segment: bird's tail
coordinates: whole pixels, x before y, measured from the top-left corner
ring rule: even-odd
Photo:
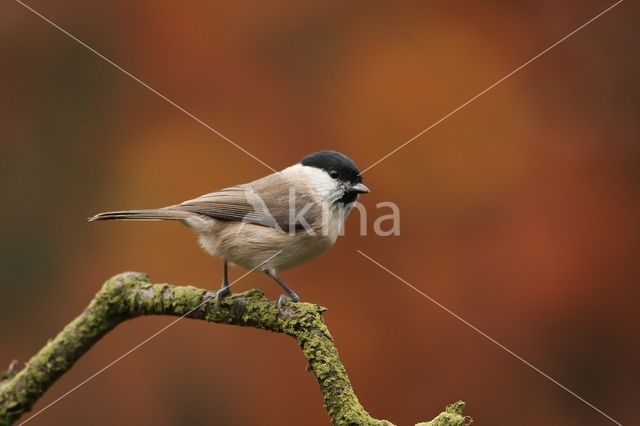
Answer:
[[[108,212],[100,213],[90,218],[89,221],[118,220],[144,220],[148,221],[163,220],[184,220],[193,215],[192,213],[183,211],[173,210],[165,208],[160,209],[132,210]]]

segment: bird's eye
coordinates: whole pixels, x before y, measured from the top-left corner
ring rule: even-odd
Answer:
[[[333,170],[329,171],[329,173],[330,177],[334,179],[338,178],[339,174],[336,170]]]

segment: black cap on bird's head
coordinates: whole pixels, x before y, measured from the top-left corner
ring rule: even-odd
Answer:
[[[311,154],[303,158],[299,163],[303,165],[317,168],[325,171],[332,178],[338,180],[347,184],[345,198],[342,202],[353,202],[359,193],[368,193],[369,189],[362,183],[362,178],[359,170],[354,162],[350,158],[343,154],[336,151],[322,150]]]

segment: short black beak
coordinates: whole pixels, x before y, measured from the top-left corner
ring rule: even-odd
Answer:
[[[350,192],[361,193],[369,193],[370,191],[364,184],[360,183],[356,183],[350,187]]]

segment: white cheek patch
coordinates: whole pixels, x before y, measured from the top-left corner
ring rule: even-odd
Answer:
[[[297,164],[286,169],[284,169],[292,174],[296,174],[307,179],[311,187],[315,189],[320,201],[332,203],[338,199],[343,195],[343,190],[338,182],[329,176],[328,173],[321,169],[309,166],[304,166],[300,164]]]

